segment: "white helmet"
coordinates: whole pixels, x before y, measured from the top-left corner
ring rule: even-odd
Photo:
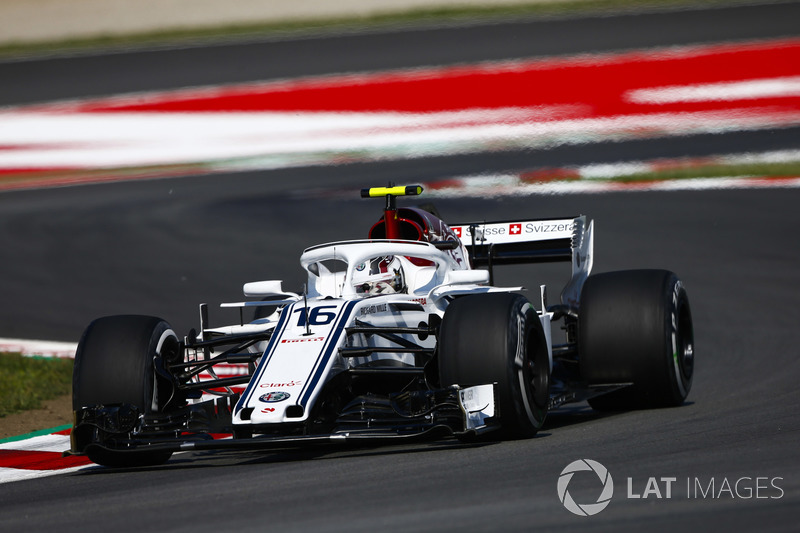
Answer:
[[[393,256],[381,256],[357,265],[353,273],[353,285],[357,294],[368,294],[372,295],[404,292],[406,289],[402,265],[400,259]]]

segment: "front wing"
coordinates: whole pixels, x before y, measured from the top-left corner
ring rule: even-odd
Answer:
[[[188,405],[171,414],[142,414],[132,405],[88,407],[76,413],[76,422],[71,436],[72,445],[68,455],[82,455],[95,449],[134,454],[143,451],[189,451],[233,449],[240,450],[273,449],[341,443],[358,444],[385,442],[404,442],[452,437],[464,439],[473,437],[499,428],[495,385],[487,384],[464,388],[455,387],[439,391],[425,391],[430,408],[420,407],[421,398],[398,398],[392,417],[363,424],[355,424],[324,434],[306,434],[298,426],[282,425],[269,433],[254,435],[236,433],[231,423],[231,409],[235,402],[227,399]],[[406,410],[400,405],[404,402],[416,404],[413,409]]]

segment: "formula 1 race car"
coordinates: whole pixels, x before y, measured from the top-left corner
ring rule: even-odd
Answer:
[[[692,319],[686,291],[674,273],[662,270],[633,270],[590,275],[593,256],[593,224],[583,216],[559,219],[481,222],[448,226],[428,210],[397,206],[397,197],[421,194],[422,186],[362,189],[362,196],[385,199],[385,211],[364,239],[310,246],[299,259],[309,278],[302,292],[286,292],[279,280],[245,283],[244,294],[251,299],[222,306],[255,310],[255,319],[223,327],[211,327],[206,304],[200,306],[200,329],[180,338],[162,318],[133,315],[97,318],[84,332],[76,354],[73,383],[74,425],[69,452],[110,467],[162,464],[175,452],[210,449],[258,449],[342,442],[403,441],[432,438],[472,439],[490,432],[501,438],[530,438],[541,428],[548,411],[566,403],[587,400],[594,409],[613,410],[682,405],[691,387],[694,361]],[[556,305],[548,305],[544,285],[534,304],[519,292],[523,287],[499,287],[492,284],[496,265],[570,261],[571,275]],[[553,327],[558,322],[565,342],[554,343]]]

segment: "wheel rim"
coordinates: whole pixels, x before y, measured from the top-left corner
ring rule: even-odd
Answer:
[[[528,386],[528,397],[537,409],[543,409],[546,405],[549,394],[549,377],[548,366],[546,362],[536,361],[537,356],[540,356],[539,342],[533,331],[529,331],[526,340],[526,358],[523,371],[525,380]]]
[[[687,382],[692,379],[694,364],[694,349],[692,323],[691,316],[687,307],[684,302],[679,311],[678,328],[678,349],[675,355],[682,379]]]

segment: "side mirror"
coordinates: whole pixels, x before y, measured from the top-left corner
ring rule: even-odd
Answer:
[[[488,271],[484,270],[456,270],[448,272],[445,284],[488,284],[490,275]]]
[[[259,281],[246,283],[243,287],[243,292],[246,297],[259,297],[263,298],[268,297],[276,297],[295,296],[294,294],[283,291],[281,280],[270,280],[266,281]]]

